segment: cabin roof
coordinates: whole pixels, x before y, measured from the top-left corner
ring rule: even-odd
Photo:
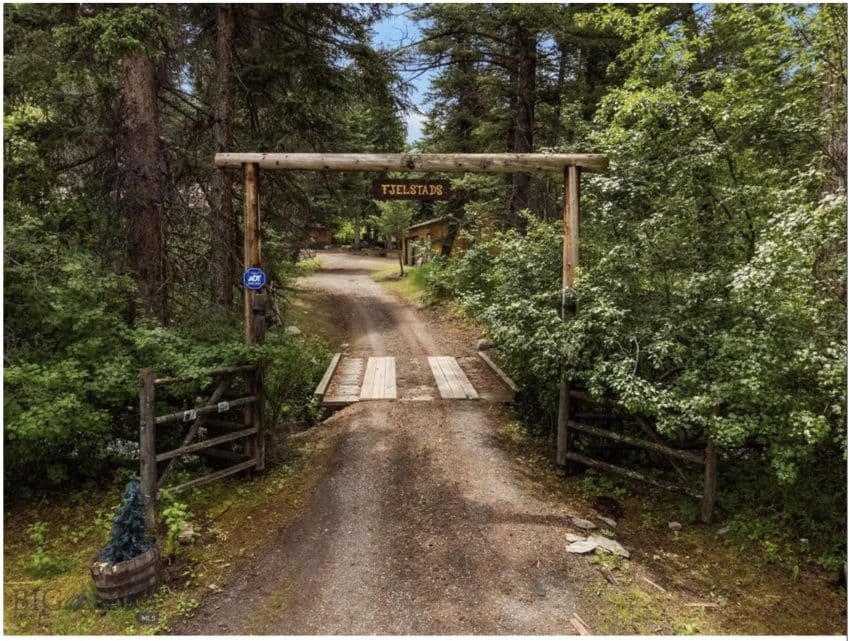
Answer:
[[[447,221],[447,217],[438,217],[411,225],[407,228],[407,232],[434,224],[441,223]]]

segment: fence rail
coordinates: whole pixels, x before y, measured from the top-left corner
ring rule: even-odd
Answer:
[[[664,444],[645,419],[639,416],[630,417],[617,402],[610,399],[595,399],[582,390],[569,389],[565,396],[566,406],[562,408],[567,429],[560,438],[557,460],[559,465],[566,466],[569,461],[650,484],[671,491],[682,493],[700,500],[701,521],[708,523],[712,520],[716,494],[717,472],[717,458],[714,445],[709,438],[703,451],[698,453]],[[683,483],[674,483],[654,478],[640,472],[586,456],[574,451],[572,433],[581,433],[650,451],[666,457],[682,479]],[[621,421],[633,418],[654,440],[649,440],[590,425],[575,419],[595,419]],[[696,489],[687,483],[689,477],[676,465],[676,460],[701,466],[703,470],[702,489]],[[611,408],[619,411],[606,414],[576,411],[577,402]]]
[[[263,404],[263,365],[259,364],[213,369],[196,376],[174,376],[157,378],[153,369],[142,369],[140,374],[140,475],[142,488],[146,498],[146,519],[151,526],[155,523],[156,503],[162,491],[177,492],[211,482],[249,469],[264,470],[265,460]],[[214,387],[207,398],[196,402],[195,407],[157,416],[157,389],[173,384],[196,383],[209,378],[213,379]],[[166,488],[165,484],[177,461],[185,456],[194,454],[218,461],[227,461],[235,464],[198,478]],[[179,447],[158,453],[158,429],[172,429],[175,424],[186,429]],[[240,377],[244,377],[247,392],[229,400],[223,398]],[[228,420],[222,416],[238,410],[242,413],[242,421]],[[218,447],[239,443],[243,446],[241,452]],[[219,433],[210,437],[206,436],[208,429]]]

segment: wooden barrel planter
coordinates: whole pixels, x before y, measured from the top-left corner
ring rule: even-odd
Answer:
[[[151,549],[132,559],[114,564],[95,561],[92,566],[91,573],[99,598],[104,601],[111,601],[133,597],[153,590],[159,586],[161,578],[159,570],[160,558],[157,546],[153,546]]]

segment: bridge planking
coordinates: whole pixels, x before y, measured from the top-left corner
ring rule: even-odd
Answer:
[[[474,400],[479,398],[478,394],[457,362],[453,357],[441,356],[443,357],[428,357],[428,361],[442,399],[470,399]]]
[[[393,400],[397,398],[395,357],[369,357],[366,366],[366,371],[360,393],[359,400]]]

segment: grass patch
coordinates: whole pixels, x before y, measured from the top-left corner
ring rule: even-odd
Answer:
[[[305,259],[298,261],[295,265],[297,276],[301,277],[309,275],[320,269],[321,263],[318,257],[312,257],[314,258]]]
[[[107,540],[111,516],[120,500],[123,478],[60,495],[45,496],[37,503],[6,505],[4,552],[4,630],[6,634],[134,635],[163,633],[175,619],[190,614],[209,594],[218,591],[243,558],[257,555],[275,536],[281,526],[296,516],[323,469],[324,439],[287,449],[276,464],[256,478],[226,479],[179,495],[179,501],[184,504],[199,538],[191,545],[178,545],[174,555],[163,563],[165,583],[156,593],[127,604],[107,606],[98,603],[89,572],[90,562]],[[156,613],[157,624],[142,624],[137,618],[137,613]],[[164,521],[158,531],[161,552],[168,537]]]
[[[545,501],[553,501],[593,519],[593,498],[597,493],[615,497],[625,512],[612,534],[633,554],[629,562],[606,554],[595,554],[586,560],[589,566],[615,573],[617,585],[602,582],[587,584],[582,592],[587,610],[594,612],[595,633],[611,634],[843,634],[846,629],[846,591],[836,585],[836,573],[825,572],[800,548],[763,519],[729,515],[726,520],[708,527],[696,522],[694,502],[681,496],[593,471],[565,478],[555,475],[549,436],[534,432],[522,421],[506,421],[497,432],[494,439],[519,463],[527,479]],[[646,575],[665,588],[666,592],[647,591]],[[685,524],[681,531],[671,531],[667,524],[674,519]],[[694,607],[699,602],[713,603],[717,607]]]
[[[428,270],[428,265],[406,267],[404,276],[400,276],[398,265],[393,265],[371,272],[371,278],[385,287],[400,294],[419,308],[427,306],[425,276]]]

